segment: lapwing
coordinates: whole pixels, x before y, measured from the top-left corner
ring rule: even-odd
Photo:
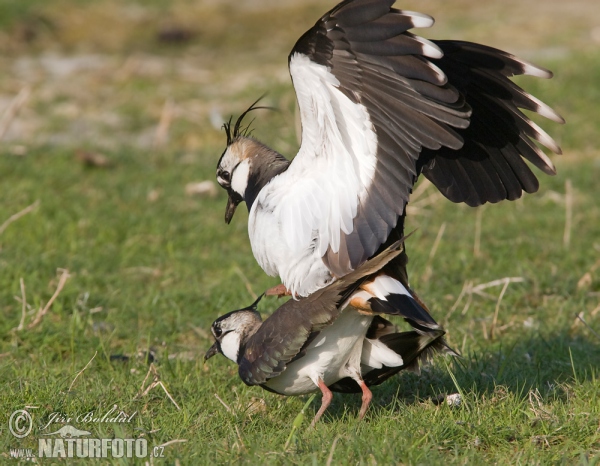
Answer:
[[[561,124],[565,121],[551,108],[508,79],[516,75],[552,78],[552,72],[497,49],[474,43],[451,40],[428,40],[411,33],[410,29],[432,27],[434,19],[424,14],[392,8],[395,0],[346,0],[329,11],[297,41],[289,56],[289,69],[297,96],[302,126],[301,147],[292,162],[251,136],[242,119],[258,107],[256,102],[235,121],[226,123],[227,146],[217,164],[217,181],[228,193],[225,221],[229,224],[239,203],[245,201],[249,211],[248,228],[253,255],[267,274],[278,277],[293,296],[306,296],[354,270],[403,234],[407,201],[420,174],[424,175],[450,200],[474,206],[519,198],[523,192],[534,193],[540,185],[526,161],[548,175],[556,174],[552,161],[536,143],[559,155],[562,151],[556,142],[522,112],[522,108]]]
[[[362,404],[358,418],[364,417],[373,396],[368,386],[377,385],[403,369],[418,369],[420,360],[426,359],[436,350],[455,354],[446,344],[443,338],[445,331],[425,312],[404,319],[413,326],[414,330],[400,333],[381,314],[396,314],[394,284],[387,275],[380,272],[382,268],[401,253],[401,242],[397,242],[391,247],[369,260],[352,272],[305,298],[288,300],[263,322],[256,309],[259,299],[249,307],[228,313],[215,320],[211,328],[215,342],[205,355],[205,361],[219,352],[239,365],[239,376],[248,385],[259,385],[270,391],[285,395],[301,395],[321,390],[322,404],[313,421],[314,426],[332,401],[332,391],[349,393],[362,391]],[[365,292],[360,286],[378,290],[379,297],[368,297],[370,311],[358,310],[350,304],[358,295],[364,298]]]

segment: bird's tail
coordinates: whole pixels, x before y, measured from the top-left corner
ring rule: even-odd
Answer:
[[[457,356],[456,352],[449,347],[444,338],[445,330],[433,318],[419,298],[407,287],[394,278],[383,274],[361,285],[361,291],[356,294],[362,293],[372,312],[377,314],[367,338],[376,338],[403,358],[403,365],[395,371],[404,369],[418,371],[421,363],[427,361],[434,353],[439,352]],[[380,316],[383,314],[401,317],[413,327],[412,331],[398,333],[391,330],[393,325]],[[372,377],[383,377],[387,371],[376,373]]]
[[[457,355],[446,343],[444,339],[445,331],[441,328],[425,331],[415,330],[404,332],[396,332],[393,324],[380,316],[375,316],[363,344],[363,351],[361,357],[361,369],[363,380],[369,387],[380,384],[395,374],[403,370],[419,373],[421,365],[427,362],[435,353],[444,353],[450,355]],[[361,391],[360,387],[350,378],[345,378],[329,386],[332,391],[347,393],[356,393]]]

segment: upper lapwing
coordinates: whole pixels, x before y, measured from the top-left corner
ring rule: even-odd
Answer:
[[[368,386],[377,385],[404,368],[418,368],[419,361],[435,350],[441,350],[454,354],[443,341],[444,330],[425,312],[405,319],[414,327],[413,331],[397,333],[393,325],[378,314],[384,313],[395,314],[393,286],[386,292],[390,278],[380,272],[385,265],[401,253],[401,243],[397,242],[350,273],[307,297],[288,301],[263,322],[256,308],[258,301],[249,307],[220,316],[211,326],[215,342],[205,355],[206,360],[219,352],[239,365],[239,375],[247,385],[259,385],[268,390],[285,395],[298,395],[322,390],[322,404],[313,421],[314,426],[332,400],[332,391],[363,393],[359,418],[363,417],[373,396]],[[360,285],[367,287],[376,286],[382,291],[379,297],[368,297],[369,310],[358,310],[349,304],[358,295],[365,294]]]
[[[255,102],[234,124],[226,123],[227,147],[217,164],[217,182],[229,192],[225,221],[229,223],[239,202],[245,201],[249,210],[248,230],[253,252],[260,266],[271,276],[279,275],[284,285],[294,296],[306,296],[353,270],[402,235],[407,202],[418,175],[423,174],[452,202],[463,202],[471,206],[517,199],[525,192],[535,192],[539,185],[526,160],[548,175],[556,173],[553,164],[536,142],[556,153],[562,153],[556,142],[520,110],[529,110],[560,124],[565,121],[552,109],[508,79],[518,74],[550,79],[552,73],[505,52],[479,44],[449,40],[427,40],[408,32],[412,28],[432,27],[434,20],[428,15],[391,8],[395,0],[346,0],[327,13],[297,41],[289,57],[289,68],[297,96],[302,126],[301,147],[293,162],[249,136],[242,118],[257,107]]]

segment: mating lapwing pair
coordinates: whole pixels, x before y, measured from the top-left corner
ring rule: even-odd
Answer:
[[[395,0],[345,0],[326,14],[298,40],[289,57],[289,68],[297,96],[302,124],[301,148],[292,162],[250,136],[242,118],[259,107],[256,102],[232,125],[226,122],[227,146],[217,165],[217,181],[228,193],[225,221],[229,224],[237,206],[244,200],[249,210],[248,230],[254,256],[267,274],[282,278],[281,293],[294,296],[262,323],[255,305],[223,315],[211,327],[216,341],[205,358],[220,352],[238,364],[242,381],[290,396],[321,390],[324,397],[314,423],[331,402],[331,391],[363,392],[362,418],[372,397],[369,388],[405,368],[414,367],[433,350],[448,350],[440,327],[408,285],[403,239],[406,205],[418,176],[423,173],[449,200],[474,206],[519,198],[538,189],[538,181],[525,160],[549,175],[556,173],[553,164],[536,142],[556,153],[561,151],[555,141],[520,110],[530,110],[558,123],[565,122],[555,111],[508,79],[516,74],[550,78],[552,73],[500,50],[469,42],[428,40],[408,32],[413,28],[431,27],[434,19],[424,14],[391,8]],[[399,334],[383,314],[403,317],[415,330]]]

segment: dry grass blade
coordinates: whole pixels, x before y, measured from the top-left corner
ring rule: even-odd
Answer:
[[[172,444],[183,443],[187,442],[189,440],[185,439],[174,439],[159,445],[158,444],[157,448],[160,448],[172,445]]]
[[[425,215],[428,213],[424,208],[435,203],[443,198],[440,192],[436,190],[431,193],[426,197],[422,198],[429,190],[433,185],[430,181],[425,178],[423,178],[418,184],[411,195],[408,205],[406,207],[407,213],[410,215]]]
[[[504,289],[511,283],[517,283],[526,281],[523,277],[505,277],[505,278],[494,280],[486,283],[473,286],[473,281],[466,281],[461,292],[446,317],[446,319],[453,313],[465,296],[468,298],[461,314],[465,315],[471,303],[473,295],[475,294],[491,300],[501,300],[506,290]],[[485,289],[503,284],[503,290],[498,298],[491,294],[483,291]],[[500,306],[498,301],[496,306]]]
[[[459,295],[452,307],[451,307],[449,312],[448,317],[455,311],[465,294],[471,289],[472,285],[472,281],[465,281],[463,285],[463,286]]]
[[[64,287],[67,280],[70,276],[68,270],[64,269],[58,269],[62,272],[55,292],[46,305],[43,309],[41,307],[40,309],[31,323],[27,327],[27,329],[31,329],[40,323],[43,317],[47,314],[53,303],[60,293]]]
[[[432,205],[441,200],[444,198],[442,194],[438,191],[435,191],[425,198],[421,200],[416,201],[411,205],[419,209],[427,206]]]
[[[18,115],[20,111],[25,105],[29,99],[31,94],[31,90],[28,86],[24,86],[14,98],[4,112],[0,120],[0,142],[8,130],[11,124]]]
[[[211,339],[212,335],[201,327],[195,326],[191,324],[189,324],[189,326],[200,338],[205,339]]]
[[[571,237],[572,221],[573,199],[572,181],[568,178],[565,183],[565,227],[563,237],[563,241],[564,247],[568,249],[570,245]]]
[[[336,437],[333,442],[330,450],[326,464],[326,466],[330,466],[332,463],[335,450],[337,444],[340,439],[340,436],[336,436]]]
[[[435,240],[429,255],[428,259],[429,263],[434,257],[436,253],[446,228],[446,222],[444,222],[440,227],[440,229],[439,229]]]
[[[157,386],[160,386],[170,400],[175,406],[178,410],[182,410],[178,404],[171,395],[161,380],[157,370],[153,363],[151,363],[148,371],[137,394],[135,395],[134,399],[137,399],[147,395],[149,392]],[[146,388],[145,385],[151,373],[153,377],[153,380]]]
[[[472,286],[472,282],[470,281],[465,281],[462,288],[460,293],[453,305],[450,309],[445,318],[446,324],[451,316],[455,311],[466,293]]]
[[[468,296],[467,301],[464,306],[462,312],[461,310],[461,315],[465,316],[469,309],[473,299],[473,295],[472,293],[468,293],[467,296]]]
[[[217,393],[214,394],[214,395],[220,403],[224,406],[227,411],[227,412],[231,413],[233,412],[231,408],[221,399]]]
[[[600,267],[600,259],[598,259],[581,277],[578,281],[577,286],[578,290],[581,290],[585,288],[589,288],[593,281],[593,275],[596,270]]]
[[[531,410],[538,419],[549,420],[555,419],[555,417],[545,406],[542,400],[541,394],[537,388],[534,390],[530,390],[528,395],[530,407]]]
[[[412,203],[416,201],[426,192],[429,187],[433,186],[433,184],[426,178],[422,178],[422,179],[415,189],[410,197],[410,202]]]
[[[154,141],[154,148],[156,148],[164,146],[168,139],[170,127],[175,115],[175,107],[171,99],[167,99],[164,103],[159,122],[155,132]]]
[[[488,340],[489,338],[488,332],[487,330],[487,326],[484,320],[481,321],[482,329],[482,333],[484,340]]]
[[[158,382],[158,383],[161,387],[167,396],[176,407],[179,410],[181,410],[181,408],[166,388],[163,382],[161,381]]]
[[[430,251],[428,259],[426,266],[425,271],[422,278],[425,282],[429,280],[433,272],[431,265],[445,231],[446,227],[446,221],[440,227],[437,234],[436,238]]]
[[[39,200],[36,200],[33,204],[18,212],[7,219],[0,227],[0,234],[2,234],[10,224],[27,214],[33,211],[40,204]]]
[[[149,369],[147,373],[137,394],[135,395],[134,399],[136,399],[142,396],[145,396],[149,391],[149,389],[145,389],[146,382],[151,374],[153,374],[155,381],[158,377],[158,375],[156,370],[153,364],[150,364],[150,365]]]
[[[249,281],[238,265],[235,265],[233,268],[234,272],[242,279],[249,294],[251,295],[252,299],[257,300],[258,296],[253,290],[251,285]]]
[[[488,298],[495,299],[493,296],[483,292],[483,290],[492,287],[502,285],[506,283],[520,283],[526,280],[522,277],[506,277],[504,278],[495,280],[482,284],[476,286],[470,289],[471,292]]]
[[[588,329],[591,333],[593,333],[600,341],[600,334],[595,331],[584,319],[583,316],[583,312],[581,313],[576,314],[576,318],[584,324]]]
[[[490,330],[490,337],[492,340],[494,339],[496,326],[499,312],[500,304],[510,282],[508,279],[505,279],[504,285],[501,291],[496,304],[494,315],[492,323]]]
[[[71,383],[69,387],[68,392],[71,392],[71,390],[77,379],[89,366],[95,358],[97,354],[97,350],[95,353],[82,370],[78,372]]]
[[[246,449],[245,445],[242,438],[241,434],[237,425],[234,425],[235,429],[238,439],[239,440],[241,449],[244,450]]]
[[[22,277],[20,279],[21,296],[22,310],[22,314],[20,322],[16,330],[19,331],[23,330],[26,316],[26,309],[27,305],[26,300],[26,294],[24,281]]]

